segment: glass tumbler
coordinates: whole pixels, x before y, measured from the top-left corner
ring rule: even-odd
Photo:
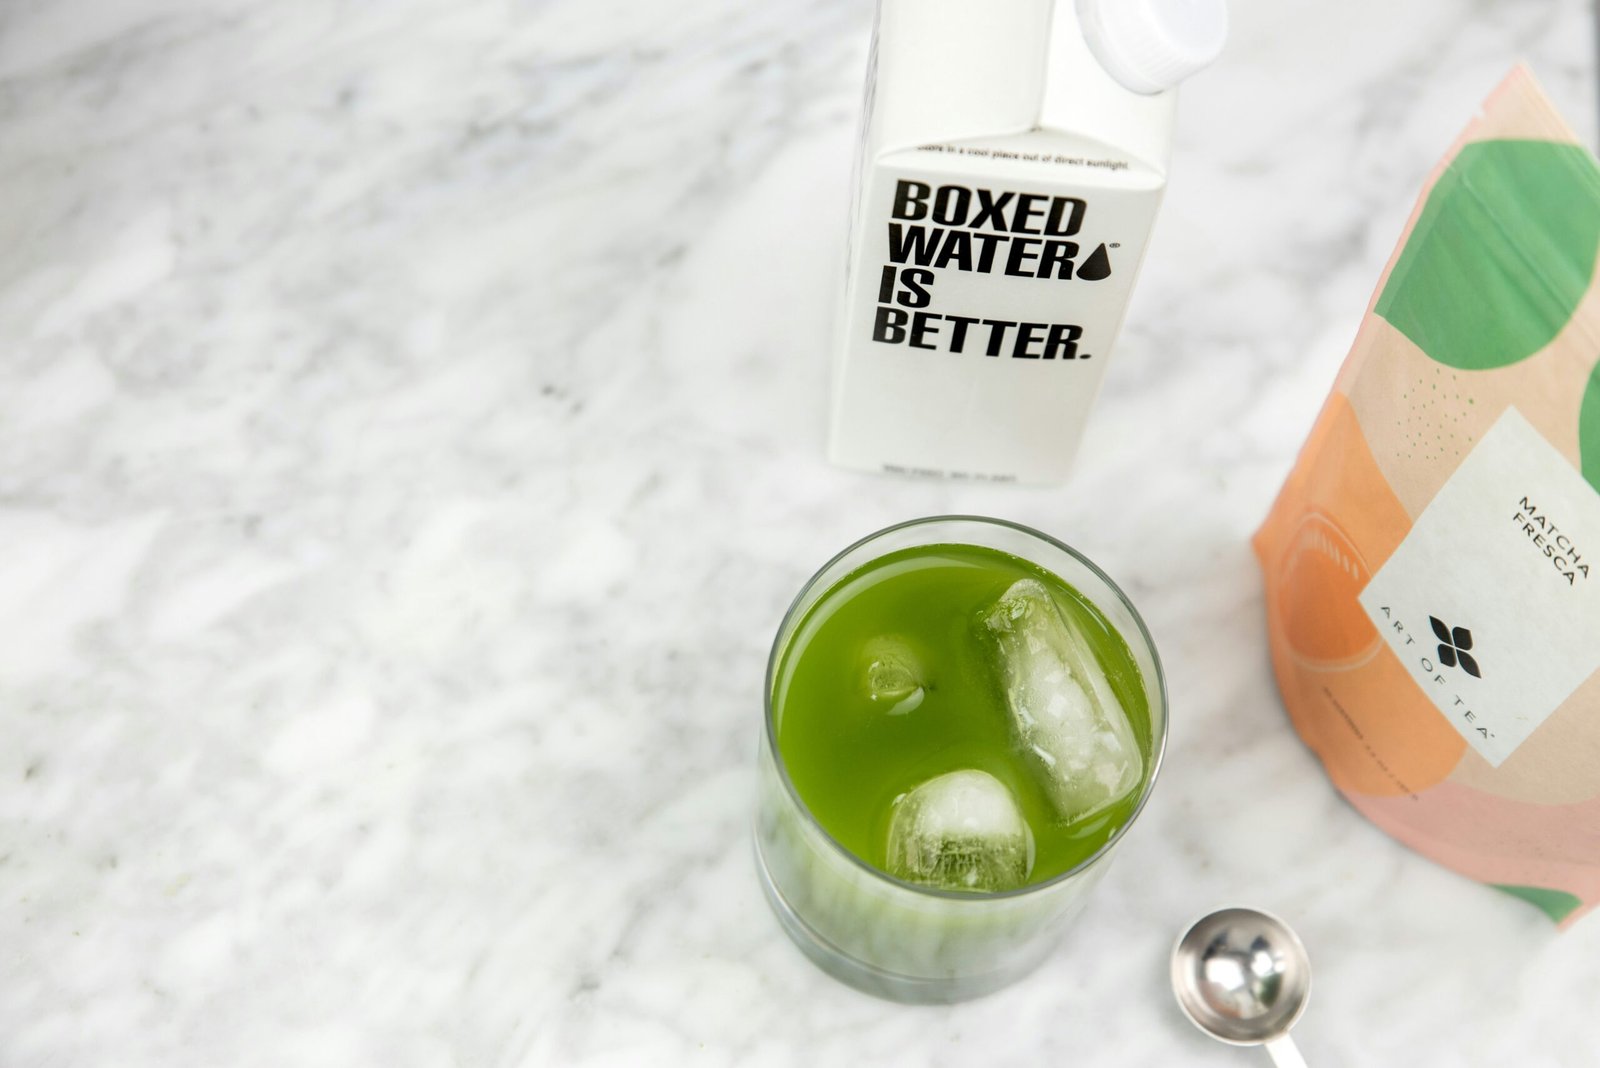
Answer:
[[[917,1003],[957,1001],[995,991],[1031,971],[1050,953],[1108,867],[1111,857],[1145,804],[1157,778],[1167,734],[1166,690],[1159,659],[1147,629],[1129,600],[1097,566],[1070,547],[1028,527],[996,519],[954,516],[913,520],[873,533],[832,558],[804,585],[787,612],[774,639],[766,676],[763,734],[759,756],[755,842],[758,873],[768,900],[789,936],[817,964],[837,978],[878,996]],[[903,882],[868,864],[838,844],[810,813],[787,772],[779,749],[774,688],[782,656],[808,611],[843,578],[878,557],[909,547],[962,544],[996,549],[1036,564],[1067,582],[1094,605],[1122,636],[1141,672],[1148,698],[1151,750],[1142,789],[1128,818],[1092,856],[1052,879],[1001,893],[955,892]]]

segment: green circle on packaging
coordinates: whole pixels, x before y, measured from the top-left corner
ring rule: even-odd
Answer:
[[[1600,492],[1600,364],[1597,365],[1591,375],[1581,406],[1578,423],[1581,470],[1585,478],[1596,490]]]
[[[1439,363],[1461,370],[1485,370],[1517,363],[1548,345],[1571,318],[1592,277],[1600,235],[1600,170],[1587,150],[1577,145],[1537,140],[1492,140],[1465,145],[1434,187],[1376,306],[1376,311]]]

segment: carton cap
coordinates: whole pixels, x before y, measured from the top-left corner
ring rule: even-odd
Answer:
[[[1094,56],[1115,80],[1133,92],[1151,94],[1166,91],[1213,62],[1221,52],[1227,36],[1228,15],[1225,0],[1077,0],[1077,9],[1084,36]]]

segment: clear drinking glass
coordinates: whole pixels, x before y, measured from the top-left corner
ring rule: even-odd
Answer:
[[[1112,853],[1142,809],[1157,778],[1167,734],[1166,690],[1159,659],[1147,629],[1128,599],[1098,567],[1068,546],[1032,529],[997,519],[955,516],[920,519],[886,528],[850,546],[827,563],[802,588],[780,625],[771,651],[766,678],[764,736],[760,747],[755,838],[758,872],[769,901],[787,933],[810,958],[833,976],[871,993],[907,1002],[948,1002],[974,997],[999,989],[1029,972],[1048,955],[1107,869]],[[811,815],[787,773],[778,745],[773,688],[780,658],[808,610],[842,578],[876,558],[904,548],[962,543],[997,549],[1037,564],[1063,579],[1094,604],[1123,637],[1141,671],[1147,692],[1152,743],[1149,772],[1130,817],[1093,856],[1049,881],[995,894],[954,892],[903,882],[873,867],[839,845]]]

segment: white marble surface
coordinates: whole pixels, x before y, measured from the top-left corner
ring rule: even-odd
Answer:
[[[1539,913],[1406,854],[1339,800],[1284,721],[1267,668],[1257,572],[1247,547],[1337,366],[1423,174],[1511,61],[1526,56],[1580,131],[1595,130],[1592,24],[1580,0],[1236,0],[1232,50],[1186,91],[1175,181],[1078,476],[1064,491],[951,488],[842,473],[820,461],[829,306],[870,11],[869,0],[392,0],[19,0],[0,11],[0,1066],[1261,1065],[1262,1054],[1210,1045],[1179,1017],[1165,989],[1164,955],[1178,927],[1213,904],[1254,901],[1294,920],[1316,958],[1316,995],[1298,1033],[1313,1065],[1593,1065],[1600,1043],[1600,920],[1557,938]],[[1129,588],[1162,644],[1175,701],[1166,777],[1069,946],[1023,986],[965,1007],[914,1010],[874,1001],[824,979],[782,938],[754,884],[748,837],[761,672],[776,620],[807,572],[847,540],[893,520],[942,511],[993,512],[1076,542]]]

